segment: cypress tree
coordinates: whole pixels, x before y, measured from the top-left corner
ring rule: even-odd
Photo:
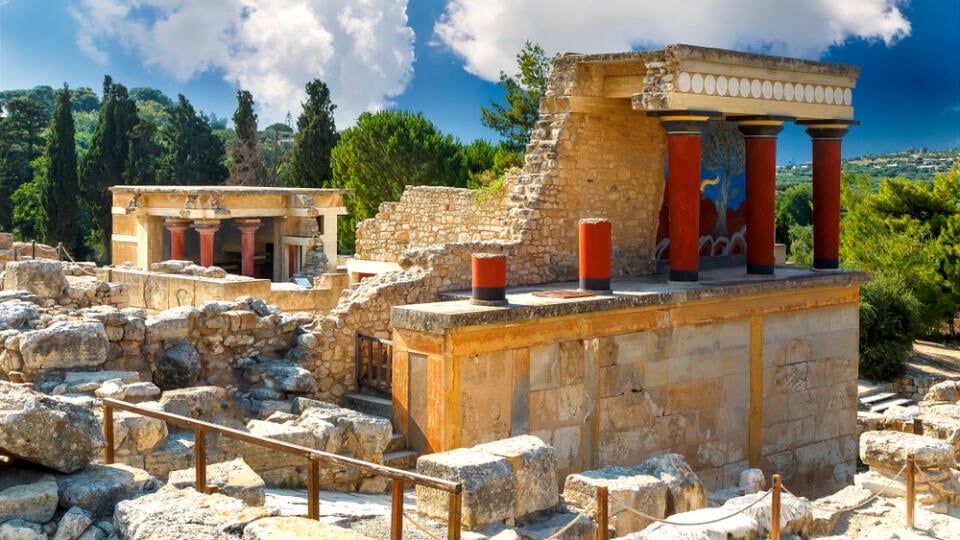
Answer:
[[[46,178],[42,185],[41,201],[44,210],[43,231],[45,243],[53,245],[60,241],[70,254],[75,251],[78,239],[77,226],[79,186],[78,182],[74,124],[71,112],[71,99],[68,85],[64,84],[63,90],[58,94],[45,153],[47,164]]]
[[[236,185],[263,185],[266,180],[266,175],[263,146],[257,131],[257,116],[253,110],[253,99],[251,93],[240,89],[237,93],[238,107],[233,116],[236,137],[231,144],[229,153],[231,158],[229,183]]]
[[[222,161],[224,156],[224,144],[213,132],[206,116],[198,113],[181,93],[178,97],[178,104],[167,109],[169,121],[162,134],[165,150],[158,176],[159,183],[174,185],[221,185],[227,178],[229,173]]]
[[[307,101],[303,106],[303,111],[298,119],[294,147],[291,154],[292,185],[299,187],[324,187],[328,185],[332,176],[330,154],[338,139],[333,113],[336,107],[331,101],[328,86],[320,80],[313,80],[306,85]]]

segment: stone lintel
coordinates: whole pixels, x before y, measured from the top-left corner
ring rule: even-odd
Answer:
[[[590,296],[574,295],[538,296],[535,292],[570,291],[577,289],[577,283],[559,283],[541,286],[507,289],[507,306],[491,307],[474,305],[468,302],[470,291],[447,293],[448,297],[462,300],[392,307],[391,326],[397,329],[439,334],[447,334],[458,329],[478,326],[635,308],[673,305],[691,302],[732,299],[756,295],[772,295],[800,290],[839,287],[857,287],[869,279],[869,274],[856,271],[814,271],[807,269],[792,269],[780,267],[775,277],[751,278],[742,276],[722,280],[712,277],[713,271],[705,271],[700,282],[685,284],[667,283],[666,276],[658,275],[614,279],[611,284],[613,293]]]

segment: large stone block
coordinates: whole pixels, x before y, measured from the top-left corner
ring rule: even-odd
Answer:
[[[648,474],[659,479],[667,485],[666,515],[699,509],[707,506],[707,492],[697,475],[680,454],[665,454],[648,459],[635,468],[641,473]]]
[[[513,517],[518,503],[517,494],[517,479],[507,459],[471,449],[457,449],[452,451],[422,456],[417,460],[417,471],[422,474],[463,484],[462,506],[461,517],[463,525],[469,529],[475,529],[502,522]],[[440,519],[446,519],[448,514],[448,493],[417,485],[417,509],[421,514]]]
[[[67,286],[67,280],[60,261],[54,260],[38,259],[36,260],[14,261],[6,264],[4,268],[4,276],[3,289],[7,291],[18,290],[25,290],[42,297],[49,298],[55,298],[61,295]]]
[[[92,513],[99,517],[108,517],[112,515],[118,502],[129,499],[133,499],[154,491],[160,486],[160,482],[145,470],[120,464],[92,465],[76,473],[67,475],[58,474],[57,478],[60,506],[64,508],[79,507]]]
[[[206,465],[206,478],[208,486],[215,486],[221,494],[239,499],[252,506],[262,506],[265,501],[265,485],[263,479],[241,459],[237,459],[229,461]],[[190,487],[196,488],[196,467],[182,470],[172,471],[169,476],[168,483],[179,489]]]
[[[65,369],[101,366],[107,359],[109,342],[103,325],[99,322],[87,321],[63,321],[55,323],[44,329],[25,332],[21,335],[20,352],[23,358],[23,368],[26,373],[49,369]]]
[[[0,331],[12,329],[22,331],[34,328],[40,315],[38,307],[34,303],[17,300],[11,300],[0,303]]]
[[[568,476],[564,482],[563,498],[566,503],[587,511],[590,516],[595,519],[597,514],[597,495],[598,487],[603,486],[607,487],[610,513],[610,524],[615,530],[617,536],[623,536],[629,533],[642,530],[654,521],[626,509],[631,508],[660,519],[666,517],[668,487],[666,483],[648,474],[640,473],[636,468],[616,467],[605,467],[597,470],[586,471]]]
[[[896,473],[905,465],[907,458],[910,454],[914,454],[916,466],[924,469],[957,468],[953,446],[948,442],[933,438],[906,433],[887,431],[866,432],[860,437],[859,454],[863,463],[874,469]]]
[[[162,395],[159,403],[161,409],[167,412],[197,419],[210,420],[221,408],[221,401],[225,396],[225,389],[215,386],[200,386],[187,388],[167,390]]]
[[[488,453],[506,459],[517,478],[517,506],[515,517],[522,517],[539,511],[552,511],[556,506],[559,498],[558,489],[557,457],[553,448],[534,436],[524,435],[475,446],[474,450]]]
[[[224,456],[240,456],[269,486],[305,486],[307,458],[301,456],[283,452],[229,438],[221,438],[218,446]],[[246,427],[251,434],[311,448],[318,449],[319,443],[313,432],[308,429],[292,424],[280,424],[258,420],[250,420]]]
[[[8,469],[0,472],[0,521],[19,519],[40,523],[44,523],[52,519],[58,505],[58,495],[56,479],[51,475],[32,471],[26,469]]]

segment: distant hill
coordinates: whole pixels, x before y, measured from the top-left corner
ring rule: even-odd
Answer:
[[[921,147],[920,149],[908,148],[899,152],[866,155],[851,159],[842,159],[842,170],[856,174],[868,174],[876,181],[889,177],[903,177],[914,181],[932,179],[934,174],[948,171],[960,158],[960,149],[931,150]],[[782,190],[793,185],[812,181],[812,168],[810,162],[799,164],[790,164],[777,167],[777,189]]]

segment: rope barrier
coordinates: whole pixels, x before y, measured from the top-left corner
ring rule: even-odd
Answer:
[[[557,540],[568,530],[583,517],[587,514],[586,510],[580,512],[575,518],[566,525],[551,535],[545,540]]]
[[[407,513],[403,511],[403,517],[405,518],[419,530],[423,533],[427,535],[431,540],[440,540],[437,536],[433,534],[422,525],[415,520]]]
[[[657,522],[675,526],[704,526],[720,522],[742,513],[763,501],[767,497],[771,495],[772,490],[767,490],[763,495],[748,505],[729,515],[719,518],[701,522],[687,523],[676,522],[655,517],[635,509],[628,506],[623,509],[648,519]]]
[[[59,245],[58,248],[67,258],[71,262],[76,265],[83,272],[88,275],[96,277],[96,273],[90,271],[79,265],[73,258],[66,249]]]
[[[906,462],[899,472],[879,491],[870,496],[869,498],[862,502],[849,507],[838,509],[827,508],[811,503],[812,508],[827,512],[838,512],[842,513],[857,509],[864,506],[883,495],[904,472],[907,467]],[[800,498],[793,493],[785,486],[781,486],[785,492],[796,498]]]

